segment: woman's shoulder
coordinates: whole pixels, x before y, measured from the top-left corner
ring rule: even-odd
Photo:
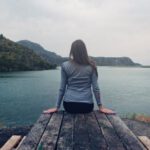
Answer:
[[[69,60],[64,62],[60,65],[62,66],[66,66],[71,64],[71,61]]]
[[[72,66],[72,62],[69,60],[64,62],[61,64],[62,69],[63,68],[68,68]]]
[[[61,67],[66,68],[71,68],[69,67],[73,68],[77,68],[88,69],[90,69],[91,71],[92,67],[91,65],[81,65],[76,63],[71,60],[70,60],[63,62],[61,65]]]

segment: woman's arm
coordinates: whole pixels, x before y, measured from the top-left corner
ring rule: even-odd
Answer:
[[[57,112],[60,107],[66,88],[67,84],[67,76],[65,71],[62,64],[61,69],[61,81],[59,90],[58,97],[56,103],[56,107],[55,108],[51,108],[44,111],[42,112],[45,113],[52,113]]]
[[[99,111],[103,113],[110,114],[115,114],[115,112],[110,109],[103,107],[101,100],[100,89],[97,81],[98,79],[98,78],[95,72],[93,72],[92,77],[92,85],[93,91],[97,104],[99,108]]]
[[[97,103],[98,107],[102,105],[100,93],[100,89],[97,81],[98,79],[98,78],[95,71],[93,71],[92,76],[92,87],[95,98]]]
[[[60,85],[59,92],[56,104],[56,106],[59,110],[64,94],[66,89],[67,83],[67,75],[63,67],[63,64],[61,67],[61,81]]]

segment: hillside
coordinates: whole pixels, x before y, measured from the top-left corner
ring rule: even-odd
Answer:
[[[136,63],[132,61],[129,57],[92,57],[93,61],[94,59],[96,63],[98,66],[134,66],[132,67],[137,66],[141,66],[141,64]]]
[[[63,62],[69,59],[66,57],[62,57],[53,52],[51,52],[45,49],[40,45],[36,43],[26,40],[22,40],[17,42],[18,43],[21,45],[25,46],[31,49],[37,54],[39,55],[44,59],[51,63],[54,63],[59,65]],[[96,63],[99,66],[142,66],[139,64],[135,63],[128,57],[91,57]]]
[[[18,41],[17,43],[23,46],[28,47],[28,48],[33,50],[36,54],[41,56],[44,60],[48,61],[49,63],[60,64],[64,61],[63,57],[60,56],[53,52],[47,50],[43,48],[40,44],[36,43],[26,40],[20,40],[22,41]]]
[[[42,58],[35,53],[34,52],[34,51],[30,49],[20,45],[8,39],[7,39],[2,35],[0,35],[0,70],[1,72],[13,71],[17,71],[34,70],[39,70],[52,69],[56,68],[56,65],[51,64],[42,59]]]

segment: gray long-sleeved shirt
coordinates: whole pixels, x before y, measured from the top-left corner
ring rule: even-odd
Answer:
[[[62,100],[68,102],[78,102],[89,103],[93,103],[93,100],[92,89],[97,103],[97,105],[101,105],[100,91],[99,86],[97,80],[98,79],[95,72],[90,65],[78,65],[71,61],[65,61],[61,66],[61,80],[59,92],[58,97],[56,104],[56,107],[59,108],[61,104]]]

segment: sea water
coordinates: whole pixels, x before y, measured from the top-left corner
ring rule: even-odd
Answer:
[[[5,73],[0,73],[0,126],[4,125],[9,126],[24,125],[28,125],[34,123],[38,118],[44,109],[54,107],[57,99],[59,89],[60,79],[60,68],[55,70],[33,71],[28,71]],[[103,104],[108,107],[116,111],[121,116],[131,115],[135,113],[142,114],[150,115],[150,69],[146,68],[121,67],[98,67],[98,71],[99,75],[98,82],[100,87],[101,93],[101,99]],[[95,102],[95,110],[97,108]]]

